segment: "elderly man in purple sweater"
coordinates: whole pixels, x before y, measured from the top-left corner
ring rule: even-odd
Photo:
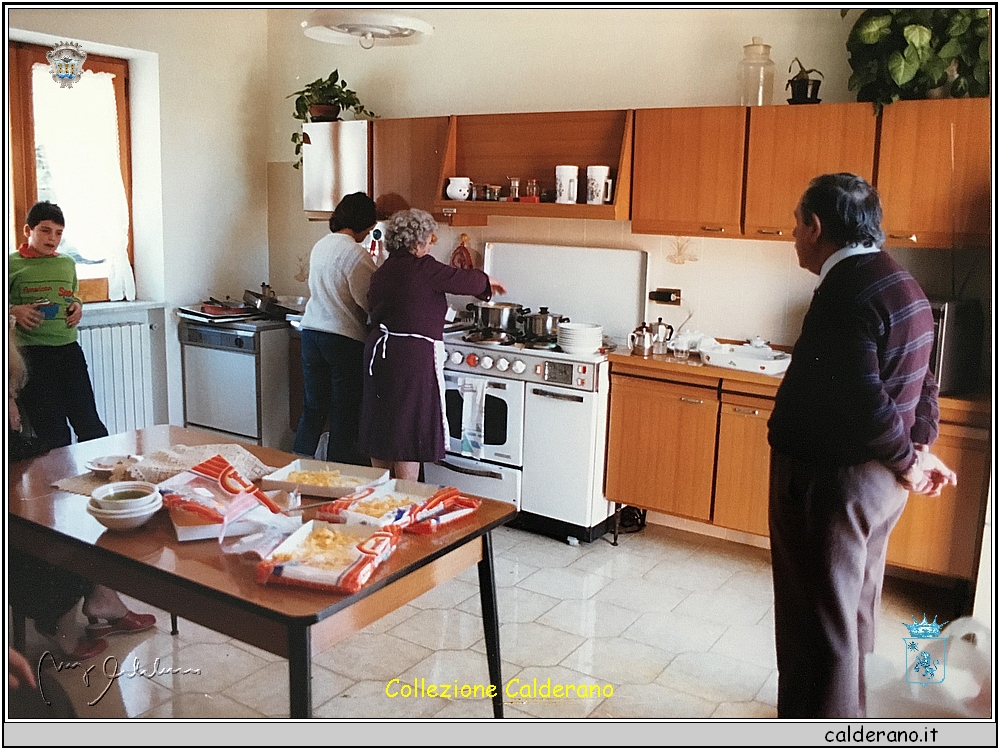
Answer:
[[[937,496],[945,484],[956,484],[956,475],[928,450],[938,433],[937,387],[929,369],[934,323],[927,298],[910,274],[880,249],[883,239],[879,194],[864,180],[851,174],[830,174],[813,179],[796,207],[795,247],[800,266],[820,277],[768,424],[772,452],[770,475],[770,534],[775,603],[775,630],[778,670],[778,713],[781,718],[848,718],[865,717],[864,658],[872,650],[889,534],[901,515],[909,492]]]

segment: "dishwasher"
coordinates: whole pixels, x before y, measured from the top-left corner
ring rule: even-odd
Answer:
[[[222,437],[290,451],[294,439],[289,426],[289,325],[282,321],[254,319],[223,323],[203,323],[182,319],[178,327],[181,349],[184,408],[184,425],[217,433]]]

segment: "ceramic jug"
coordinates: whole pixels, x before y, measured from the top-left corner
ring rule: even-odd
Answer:
[[[471,179],[466,177],[450,177],[446,191],[447,197],[453,200],[468,200],[471,186]]]

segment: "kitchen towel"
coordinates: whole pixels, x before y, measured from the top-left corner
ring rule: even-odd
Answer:
[[[486,381],[480,378],[467,378],[461,377],[458,381],[459,391],[462,396],[463,401],[461,435],[461,455],[482,460],[483,454],[484,425],[486,394]]]

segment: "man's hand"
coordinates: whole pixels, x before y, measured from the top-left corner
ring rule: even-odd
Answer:
[[[22,329],[30,331],[37,327],[44,319],[44,314],[37,308],[47,303],[43,302],[32,303],[12,306],[9,313],[15,318],[17,323]]]
[[[914,463],[899,479],[902,486],[912,493],[935,497],[939,496],[944,486],[949,485],[957,485],[957,475],[936,456],[930,452],[928,445],[914,445],[916,449],[916,459]]]
[[[8,654],[8,683],[9,689],[15,689],[22,686],[33,688],[38,687],[31,666],[25,657],[13,648],[9,647]]]
[[[82,305],[78,302],[74,301],[68,306],[66,320],[68,327],[74,327],[79,323],[82,318]]]

